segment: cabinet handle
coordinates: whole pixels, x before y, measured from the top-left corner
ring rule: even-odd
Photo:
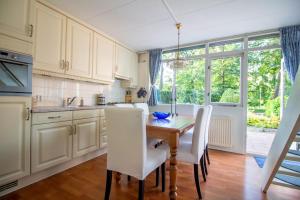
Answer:
[[[63,69],[65,69],[65,64],[66,66],[65,62],[64,58],[63,60],[62,58],[60,68]]]
[[[26,120],[29,121],[30,119],[30,108],[28,108],[30,107],[26,108]]]
[[[61,116],[49,116],[48,119],[57,119],[61,118]]]
[[[33,35],[33,25],[31,23],[29,26],[29,37],[32,37]]]
[[[66,71],[69,71],[69,61],[66,61]]]

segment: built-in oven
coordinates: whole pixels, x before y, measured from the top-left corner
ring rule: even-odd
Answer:
[[[0,95],[3,96],[17,95],[18,96],[32,96],[32,56],[20,54],[3,50],[0,50]]]

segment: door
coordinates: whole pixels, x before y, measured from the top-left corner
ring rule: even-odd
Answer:
[[[92,61],[93,31],[82,25],[68,18],[67,23],[67,44],[66,57],[67,63],[66,72],[67,74],[87,78],[92,78]]]
[[[112,82],[113,80],[113,69],[115,65],[115,44],[113,41],[106,38],[96,33],[94,33],[94,46],[93,67],[93,79]]]
[[[37,125],[32,126],[31,151],[31,169],[33,173],[43,170],[48,168],[62,163],[72,159],[72,131],[73,133],[72,125],[72,121],[68,121],[64,122],[61,122],[45,124]]]
[[[207,97],[207,101],[214,106],[213,109],[212,126],[211,130],[214,129],[218,131],[218,133],[214,133],[214,140],[221,145],[216,148],[230,148],[230,151],[241,153],[245,153],[246,125],[246,118],[245,91],[244,87],[246,82],[245,77],[245,63],[243,54],[228,54],[230,55],[211,57],[208,61],[208,66],[207,70],[208,76]],[[215,127],[214,123],[218,123]]]
[[[29,13],[30,1],[28,0],[1,0],[0,3],[0,32],[7,35],[18,38],[18,39],[30,41],[31,39],[31,32],[29,22],[28,24],[29,18]]]
[[[31,97],[6,97],[2,96],[0,99],[0,125],[1,129],[0,140],[0,185],[13,181],[30,174],[30,127],[31,121],[30,117],[31,101]]]
[[[66,17],[63,15],[39,3],[35,2],[34,4],[32,16],[33,25],[34,29],[33,36],[34,43],[33,48],[33,61],[34,63],[33,68],[36,69],[49,71],[58,73],[63,74],[65,70],[64,68],[65,50],[66,24]]]
[[[132,63],[130,67],[131,67],[131,86],[132,88],[136,88],[138,85],[138,55],[136,53],[132,52],[132,60],[131,64]]]
[[[98,149],[99,145],[99,119],[97,118],[91,118],[87,119],[73,120],[74,127],[73,146],[73,157],[78,157],[88,153],[97,149]]]

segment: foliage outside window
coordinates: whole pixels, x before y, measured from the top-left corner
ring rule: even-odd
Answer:
[[[240,101],[240,73],[241,65],[240,56],[235,57],[219,58],[211,61],[211,102],[226,103],[239,103]]]
[[[254,48],[265,47],[278,45],[279,47],[280,43],[280,38],[278,34],[273,34],[269,35],[259,36],[249,38],[248,41],[248,48]]]
[[[231,51],[240,50],[244,47],[243,46],[242,40],[237,40],[239,41],[230,41],[222,42],[210,43],[209,46],[209,53],[217,53]]]

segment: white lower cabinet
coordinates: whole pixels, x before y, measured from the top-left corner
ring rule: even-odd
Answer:
[[[11,97],[0,96],[0,160],[0,186],[9,182],[14,181],[20,178],[30,174],[30,119],[31,97]]]
[[[88,153],[95,150],[99,148],[99,118],[87,118],[89,119],[84,119],[74,120],[73,123],[74,127],[73,144],[73,157],[78,157]]]
[[[72,121],[65,121],[67,122],[48,123],[50,124],[33,125],[32,128],[31,146],[32,150],[31,168],[33,173],[34,173],[67,161],[72,159],[72,134],[73,130],[72,125]]]

